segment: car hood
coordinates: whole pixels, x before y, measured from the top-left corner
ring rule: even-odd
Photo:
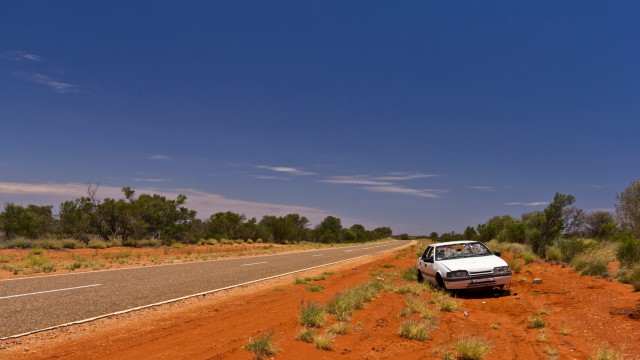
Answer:
[[[445,260],[439,262],[446,267],[449,271],[464,270],[471,272],[492,271],[494,267],[507,266],[507,263],[502,259],[494,255],[482,256],[465,258]]]

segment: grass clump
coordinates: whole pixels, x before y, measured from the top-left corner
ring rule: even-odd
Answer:
[[[393,288],[393,292],[400,294],[410,294],[418,296],[425,292],[432,290],[431,283],[425,282],[424,283],[410,284],[406,284]]]
[[[329,351],[332,350],[332,346],[334,338],[334,336],[330,334],[325,334],[323,335],[319,335],[315,336],[313,342],[314,346],[318,349],[325,350]]]
[[[249,350],[258,359],[262,359],[266,357],[274,355],[278,353],[278,349],[274,346],[273,340],[272,333],[270,333],[256,339],[250,339],[248,344],[245,345],[245,349]]]
[[[321,327],[325,325],[327,318],[326,311],[324,307],[317,305],[313,303],[308,303],[302,307],[299,314],[299,318],[300,324],[306,327],[310,327],[315,328]]]
[[[592,355],[587,359],[592,360],[621,360],[625,359],[625,354],[621,351],[616,350],[612,349],[609,345],[605,344],[596,349]]]
[[[367,302],[371,301],[374,297],[378,296],[384,284],[376,281],[350,289],[343,293],[338,294],[331,300],[327,306],[327,311],[334,316],[340,321],[348,321],[355,310],[363,308]]]
[[[307,284],[308,282],[308,280],[299,278],[295,278],[294,283],[297,284]]]
[[[515,259],[510,260],[508,264],[512,271],[517,274],[520,273],[521,270],[524,264],[524,261],[521,259],[513,258]]]
[[[544,343],[548,342],[548,335],[546,331],[546,328],[543,328],[539,329],[536,339],[538,342],[542,342]]]
[[[454,312],[460,309],[461,305],[458,301],[452,298],[444,291],[438,291],[434,292],[432,301],[440,311],[450,312]]]
[[[343,335],[349,333],[349,324],[346,322],[339,322],[334,324],[327,329],[327,332],[332,334]]]
[[[308,287],[308,291],[313,292],[322,292],[324,288],[323,286],[319,286],[315,285],[317,286],[310,286]]]
[[[640,265],[631,269],[627,269],[619,271],[617,277],[619,281],[633,286],[634,291],[640,291]]]
[[[404,338],[411,339],[409,340],[425,341],[428,337],[431,331],[431,327],[429,323],[425,321],[408,320],[403,322],[400,326],[399,331],[399,335]]]
[[[402,273],[402,278],[407,281],[417,281],[417,272],[415,268],[406,268]]]
[[[483,338],[479,337],[463,337],[455,342],[454,347],[457,352],[457,358],[464,360],[478,360],[483,359],[490,349],[491,345],[489,341]]]
[[[582,275],[597,276],[604,276],[608,274],[608,269],[607,265],[609,262],[614,260],[614,256],[605,250],[599,250],[597,251],[586,251],[575,256],[571,263],[572,267]]]
[[[501,325],[501,324],[496,322],[492,322],[490,325],[491,328],[496,330],[500,329]]]
[[[314,330],[306,328],[302,330],[296,335],[296,339],[305,342],[309,343],[313,343],[314,340],[316,336],[316,332]]]
[[[529,320],[530,323],[527,326],[527,328],[532,329],[541,329],[546,327],[546,325],[543,320],[541,314],[537,314],[532,317]]]

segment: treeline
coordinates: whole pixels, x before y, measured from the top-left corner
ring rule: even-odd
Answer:
[[[59,207],[58,214],[54,215],[53,206],[23,205],[6,203],[0,217],[0,230],[4,240],[9,240],[19,237],[35,240],[43,237],[69,238],[88,243],[91,238],[100,238],[105,241],[121,241],[123,245],[135,245],[145,239],[158,239],[164,244],[170,244],[174,242],[195,243],[203,239],[258,240],[277,243],[308,241],[326,243],[343,243],[371,241],[392,236],[392,230],[388,227],[380,227],[370,231],[359,224],[344,229],[339,218],[328,216],[319,224],[312,228],[308,219],[298,214],[289,214],[285,216],[265,216],[259,220],[229,211],[216,213],[204,220],[197,218],[197,212],[184,207],[187,197],[179,194],[176,199],[168,199],[157,194],[142,194],[136,198],[134,189],[127,187],[122,188],[124,198],[99,200],[96,196],[98,186],[89,186],[86,196],[62,202]]]
[[[604,211],[597,211],[586,213],[574,205],[575,196],[556,193],[553,200],[544,210],[525,213],[518,218],[507,215],[493,217],[484,223],[474,226],[467,226],[463,233],[450,232],[439,235],[433,231],[428,237],[435,241],[441,242],[468,239],[488,242],[494,239],[500,242],[519,243],[529,245],[536,254],[543,257],[549,257],[549,249],[565,246],[575,246],[586,242],[573,241],[577,239],[592,239],[599,242],[619,242],[619,252],[622,262],[637,263],[640,259],[640,180],[633,182],[626,190],[616,196],[615,213]]]

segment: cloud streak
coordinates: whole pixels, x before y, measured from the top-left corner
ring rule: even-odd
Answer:
[[[548,202],[544,202],[540,201],[538,202],[513,202],[505,203],[505,205],[514,206],[541,206],[549,204]]]
[[[28,77],[31,82],[38,84],[43,85],[49,88],[58,93],[64,94],[67,93],[76,92],[76,86],[70,83],[60,81],[48,76],[40,74],[32,74],[28,76]]]
[[[390,182],[386,182],[371,180],[367,175],[355,175],[353,176],[333,176],[326,179],[319,181],[323,183],[338,184],[365,185],[376,186],[383,186],[390,185],[394,184]]]
[[[39,62],[44,61],[42,57],[38,55],[21,51],[6,51],[0,55],[0,58],[14,61],[18,62],[27,61],[35,62]]]
[[[436,177],[440,175],[437,175],[420,173],[402,172],[392,172],[387,175],[375,177],[376,180],[391,181],[402,181],[418,179],[425,178]]]
[[[394,185],[390,185],[388,186],[371,186],[363,187],[362,189],[373,192],[392,193],[421,197],[430,198],[442,198],[441,194],[445,193],[447,190],[433,189],[418,189],[410,188],[402,186]]]
[[[315,173],[291,167],[272,166],[262,165],[257,165],[256,168],[260,169],[264,169],[276,172],[285,173],[292,175],[299,176],[304,176],[315,175],[313,174]]]
[[[172,158],[168,156],[164,155],[156,154],[157,155],[152,155],[147,158],[149,160],[172,160]]]
[[[166,183],[171,182],[173,181],[169,179],[155,178],[134,178],[133,180],[137,182],[141,182],[160,183]]]

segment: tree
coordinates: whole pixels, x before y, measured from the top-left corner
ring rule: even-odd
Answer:
[[[538,239],[531,244],[534,250],[538,255],[543,256],[547,248],[563,233],[570,233],[578,228],[581,224],[583,215],[581,210],[573,206],[575,200],[575,196],[556,193],[553,200],[543,212],[545,217]]]
[[[586,215],[585,216],[584,230],[583,231],[585,236],[589,238],[598,238],[596,239],[606,238],[611,235],[616,235],[611,233],[616,226],[613,214],[607,211],[595,211]]]
[[[615,207],[616,209],[616,217],[620,225],[623,230],[632,234],[636,237],[640,238],[640,180],[635,180],[630,186],[626,188],[624,192],[617,194],[616,198],[618,202]]]
[[[26,207],[12,203],[6,203],[3,211],[0,215],[0,222],[5,238],[10,239],[16,236],[23,236],[32,239],[45,235],[51,232],[53,224],[52,210],[52,206],[45,206],[29,205]]]
[[[467,226],[463,234],[464,238],[470,240],[475,240],[478,235],[478,234],[474,227],[470,226]]]

